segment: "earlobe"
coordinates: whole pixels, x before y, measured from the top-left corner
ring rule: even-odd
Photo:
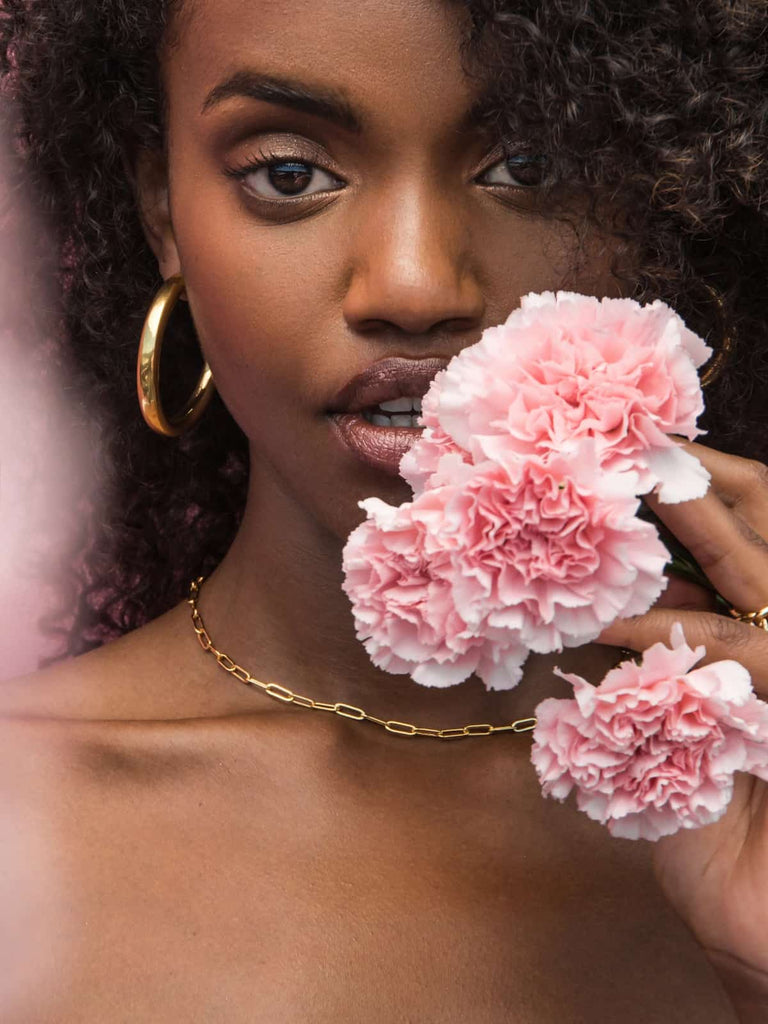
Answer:
[[[165,280],[181,272],[180,260],[178,255],[170,212],[167,165],[164,153],[160,150],[143,149],[137,155],[134,165],[134,181],[139,214],[146,239],[157,259],[160,273]]]

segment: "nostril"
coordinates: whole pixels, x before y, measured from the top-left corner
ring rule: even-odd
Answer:
[[[446,321],[440,324],[440,327],[448,333],[453,333],[468,332],[477,329],[482,320],[482,313],[478,316],[455,318]]]
[[[355,330],[368,335],[393,333],[400,336],[407,335],[414,344],[438,333],[447,334],[469,333],[482,325],[486,307],[485,299],[477,283],[468,281],[447,285],[435,280],[426,281],[422,286],[413,282],[409,284],[377,279],[372,276],[353,279],[343,301],[343,314],[347,324]]]

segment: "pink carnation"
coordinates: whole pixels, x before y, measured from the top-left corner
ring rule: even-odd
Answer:
[[[406,503],[395,509],[375,497],[360,503],[370,517],[353,531],[344,550],[343,565],[345,574],[344,589],[352,602],[357,634],[375,665],[391,673],[410,673],[416,682],[432,686],[449,686],[468,678],[482,663],[489,671],[494,666],[503,673],[518,672],[528,652],[519,644],[512,650],[500,644],[488,652],[485,638],[462,619],[455,606],[447,554],[427,557],[425,549],[426,533],[424,524],[412,514],[413,506]]]
[[[574,686],[575,700],[546,699],[537,707],[532,760],[546,795],[563,801],[575,787],[578,808],[605,825],[613,836],[654,840],[683,828],[695,828],[715,822],[724,814],[732,795],[734,771],[752,772],[768,782],[768,705],[754,695],[748,670],[734,661],[724,660],[692,670],[706,653],[704,647],[689,648],[679,623],[674,624],[669,648],[659,642],[646,651],[640,665],[628,660],[609,672],[597,687],[578,676],[557,672]]]
[[[353,533],[345,551],[346,592],[352,601],[358,632],[375,664],[393,671],[410,671],[416,681],[432,685],[451,685],[476,672],[490,689],[510,688],[519,682],[527,651],[548,652],[589,642],[619,616],[646,612],[667,584],[663,572],[668,555],[653,526],[635,517],[634,475],[600,473],[592,441],[581,442],[571,458],[528,459],[507,467],[490,462],[473,467],[454,452],[442,456],[439,477],[416,500],[395,510],[374,498],[362,503],[372,518]]]
[[[701,433],[695,423],[704,407],[696,368],[705,362],[712,350],[662,301],[643,306],[631,299],[598,298],[565,292],[527,295],[503,325],[486,329],[478,343],[463,350],[435,380],[424,402],[423,420],[430,449],[423,454],[412,450],[405,468],[420,465],[419,484],[429,477],[431,463],[440,453],[433,444],[440,431],[478,462],[490,460],[506,463],[524,456],[570,451],[578,438],[595,438],[604,470],[639,472],[638,495],[658,486],[661,501],[674,502],[703,496],[710,478],[697,459],[685,452],[668,434],[681,434],[692,440]]]
[[[427,528],[427,549],[432,558],[440,552],[449,554],[454,603],[464,620],[482,634],[516,637],[529,649],[542,654],[591,641],[617,617],[643,613],[649,609],[667,585],[662,572],[669,556],[654,527],[634,516],[637,508],[631,477],[600,474],[591,441],[581,445],[571,458],[529,459],[508,468],[491,462],[474,467],[444,457],[442,470],[453,485],[441,488],[439,506],[432,502],[423,513],[424,497],[415,501],[412,515],[422,518]]]

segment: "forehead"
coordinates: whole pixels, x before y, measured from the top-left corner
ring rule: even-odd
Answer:
[[[366,124],[394,115],[420,117],[447,123],[460,121],[482,93],[477,80],[468,76],[463,68],[460,47],[470,19],[462,4],[453,0],[186,0],[174,28],[174,43],[164,58],[166,84],[171,102],[201,109],[211,91],[229,78],[245,70],[326,86],[352,103]]]

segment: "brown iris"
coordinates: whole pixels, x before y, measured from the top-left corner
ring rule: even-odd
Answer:
[[[299,194],[307,188],[312,178],[312,170],[310,165],[298,162],[282,162],[282,163],[270,165],[268,174],[270,183],[278,191],[288,195]]]
[[[513,154],[506,157],[507,167],[511,176],[520,184],[524,186],[536,186],[541,184],[545,175],[546,167],[546,158],[540,155],[518,154]]]

